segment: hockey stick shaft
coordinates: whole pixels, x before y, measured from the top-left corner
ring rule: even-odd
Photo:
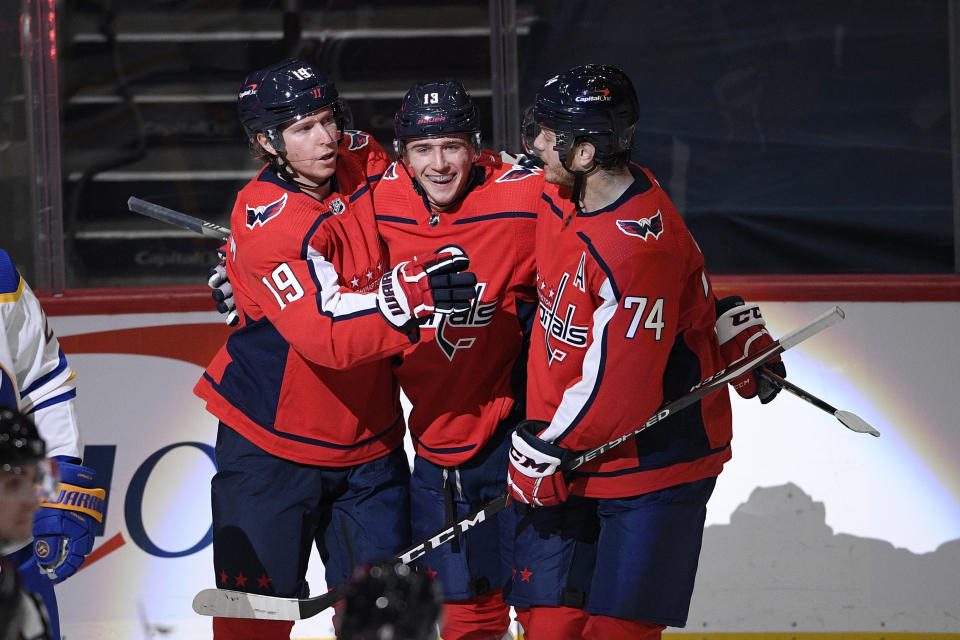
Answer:
[[[843,319],[844,315],[841,307],[834,307],[807,325],[783,336],[752,356],[747,356],[733,363],[721,371],[695,385],[689,393],[675,400],[662,405],[650,419],[635,431],[583,453],[567,461],[561,466],[564,471],[573,470],[585,463],[596,458],[673,414],[693,404],[706,395],[723,387],[731,381],[756,368],[810,337]]]
[[[842,424],[852,431],[860,433],[867,433],[879,438],[881,433],[856,414],[838,409],[775,373],[766,369],[760,369],[759,374],[772,384],[802,399],[837,418]]]
[[[741,359],[694,386],[689,393],[663,405],[640,427],[631,433],[588,451],[566,462],[561,468],[566,471],[574,469],[606,452],[671,415],[693,404],[706,395],[724,387],[733,380],[843,319],[843,311],[837,306],[810,323],[782,337],[756,354]],[[343,598],[343,585],[319,596],[303,599],[268,596],[220,589],[204,589],[196,595],[193,602],[194,611],[200,615],[281,620],[297,620],[310,617],[331,606]],[[398,553],[391,560],[406,563],[413,561],[495,515],[507,507],[509,500],[506,492],[429,537]]]
[[[230,235],[230,229],[139,198],[131,196],[127,202],[130,211],[188,230],[206,237],[226,241]]]

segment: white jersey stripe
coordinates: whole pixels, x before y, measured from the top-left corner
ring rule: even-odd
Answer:
[[[323,256],[312,247],[308,247],[307,256],[313,265],[313,269],[317,279],[318,295],[321,312],[330,315],[334,320],[345,319],[353,315],[368,313],[377,309],[376,295],[372,294],[350,293],[342,293],[337,273],[332,264],[327,261]]]

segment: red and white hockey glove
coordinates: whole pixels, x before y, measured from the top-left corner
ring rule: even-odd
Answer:
[[[563,502],[569,495],[568,484],[558,466],[565,460],[573,455],[571,451],[544,441],[536,435],[546,429],[549,424],[543,421],[532,420],[522,422],[512,435],[512,447],[510,453],[510,464],[507,481],[510,494],[517,501],[534,506],[551,506]]]
[[[730,296],[717,301],[717,316],[716,329],[720,343],[721,352],[727,365],[739,359],[756,353],[773,342],[757,304],[747,304],[738,296]],[[732,381],[731,384],[742,398],[751,398],[758,396],[762,404],[772,401],[781,389],[759,376],[756,369]],[[786,377],[786,370],[782,359],[778,356],[761,366],[766,368],[782,377]]]
[[[412,321],[428,317],[434,313],[448,314],[469,309],[471,300],[475,297],[477,280],[474,274],[464,270],[469,267],[469,258],[460,251],[443,250],[423,259],[401,262],[383,276],[377,296],[379,310],[386,320],[397,329],[406,330],[406,325]]]

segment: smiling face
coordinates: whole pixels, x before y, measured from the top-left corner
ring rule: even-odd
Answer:
[[[286,157],[290,165],[290,169],[297,180],[315,185],[323,184],[335,173],[337,160],[339,132],[333,109],[328,107],[312,113],[285,126],[281,132],[284,144]],[[276,155],[276,150],[272,147],[263,134],[259,132],[258,139],[261,145],[270,153]]]
[[[476,153],[474,147],[466,134],[458,134],[447,137],[423,138],[406,141],[404,148],[404,159],[411,171],[415,180],[421,185],[432,208],[438,211],[445,211],[457,202],[463,191],[467,188]]]

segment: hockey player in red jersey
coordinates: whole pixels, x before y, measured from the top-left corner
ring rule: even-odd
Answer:
[[[508,487],[517,504],[518,525],[513,562],[515,576],[505,590],[505,600],[516,607],[528,640],[591,638],[643,640],[659,638],[665,626],[684,626],[697,567],[708,499],[725,462],[730,458],[731,414],[727,390],[718,391],[565,477],[556,468],[567,456],[602,444],[634,430],[664,402],[680,395],[726,364],[715,330],[717,301],[699,249],[673,204],[650,172],[629,162],[633,130],[639,116],[638,98],[628,77],[614,66],[578,66],[547,81],[538,94],[533,113],[538,128],[534,146],[544,164],[546,208],[538,221],[536,250],[539,314],[532,332],[528,371],[527,418],[512,438]],[[763,327],[732,326],[728,334],[732,346]]]
[[[459,247],[468,254],[478,281],[474,303],[466,312],[435,318],[421,327],[422,341],[405,349],[394,372],[412,403],[409,425],[416,453],[410,491],[413,538],[425,537],[503,492],[510,432],[522,417],[525,339],[535,308],[533,252],[535,213],[541,202],[543,182],[538,170],[501,163],[499,155],[481,149],[476,107],[459,81],[445,80],[416,83],[407,93],[395,118],[395,163],[388,169],[374,194],[377,225],[392,255],[421,255],[438,247]],[[513,525],[506,522],[512,514],[505,513],[421,558],[418,563],[439,581],[444,598],[444,640],[501,638],[509,625],[509,608],[502,601],[500,590],[510,571],[501,565],[501,543],[511,544]]]
[[[348,579],[356,565],[393,554],[409,542],[408,463],[401,446],[405,426],[389,358],[418,340],[418,319],[467,307],[476,281],[462,270],[468,262],[462,252],[422,252],[419,259],[397,263],[391,271],[373,220],[371,193],[389,163],[383,149],[366,133],[346,130],[336,86],[304,61],[289,59],[248,75],[238,96],[240,117],[253,148],[267,164],[239,193],[231,217],[232,235],[226,247],[226,268],[241,324],[207,368],[194,390],[220,422],[216,446],[217,472],[212,482],[213,540],[216,581],[219,587],[288,596],[307,596],[306,560],[314,543],[325,565],[326,583],[332,588]],[[220,640],[288,638],[292,623],[214,618],[214,636]]]

